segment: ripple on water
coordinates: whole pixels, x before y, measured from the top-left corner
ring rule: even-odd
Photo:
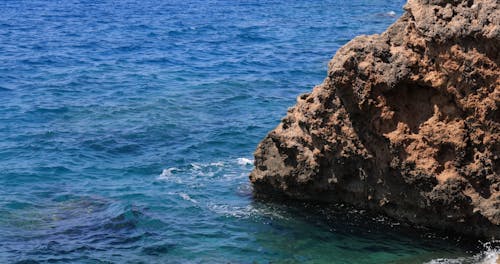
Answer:
[[[323,80],[329,60],[336,50],[356,35],[380,33],[402,13],[403,0],[305,1],[177,1],[55,1],[34,0],[28,1],[3,1],[0,7],[0,146],[0,262],[127,263],[248,263],[253,262],[328,263],[334,260],[344,263],[420,263],[439,258],[471,257],[474,253],[468,253],[453,241],[441,244],[439,239],[404,236],[390,231],[401,226],[385,218],[365,219],[362,212],[334,213],[312,206],[264,202],[253,199],[248,177],[253,161],[251,157],[256,145],[279,121],[288,108],[295,103],[297,95],[308,91]]]
[[[121,249],[140,249],[142,241],[156,236],[153,230],[147,231],[152,222],[159,221],[146,214],[143,208],[135,206],[123,206],[111,200],[100,197],[89,197],[67,194],[54,197],[49,205],[41,202],[36,206],[26,203],[11,203],[5,206],[12,212],[4,217],[2,221],[7,224],[6,228],[11,230],[11,236],[7,236],[8,240],[5,244],[6,248],[13,248],[17,241],[26,241],[22,247],[16,246],[16,251],[21,255],[38,255],[69,256],[86,252],[93,252],[106,251],[112,248]]]

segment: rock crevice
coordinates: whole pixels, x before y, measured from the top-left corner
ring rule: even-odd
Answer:
[[[382,212],[390,216],[417,224],[481,237],[500,238],[500,18],[499,3],[495,0],[446,1],[442,0],[410,0],[405,6],[406,12],[382,34],[355,38],[339,50],[330,62],[327,78],[310,93],[301,95],[279,125],[264,138],[255,151],[255,167],[250,176],[257,195],[276,193],[299,199],[332,202],[346,202],[356,206]]]

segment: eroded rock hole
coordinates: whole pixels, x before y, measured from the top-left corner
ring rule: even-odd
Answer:
[[[394,130],[399,122],[406,124],[412,133],[418,133],[420,125],[433,116],[434,112],[434,104],[430,101],[434,97],[439,97],[439,92],[434,88],[412,84],[404,84],[390,91],[385,96],[387,105],[394,113],[391,124],[392,126],[391,130]]]

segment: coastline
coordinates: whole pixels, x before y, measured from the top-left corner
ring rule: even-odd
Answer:
[[[500,237],[500,190],[499,160],[500,122],[497,116],[500,99],[500,74],[497,43],[500,38],[500,18],[499,3],[489,0],[470,2],[425,1],[411,0],[405,6],[406,12],[382,34],[357,37],[338,50],[330,63],[327,78],[311,92],[298,96],[296,105],[290,109],[279,125],[262,140],[255,152],[255,170],[249,175],[257,196],[276,193],[295,199],[330,202],[345,202],[360,208],[384,213],[392,217],[415,224],[493,240]]]

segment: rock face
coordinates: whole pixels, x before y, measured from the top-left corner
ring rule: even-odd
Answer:
[[[310,93],[299,96],[296,104],[277,127],[264,138],[255,151],[255,168],[250,176],[256,195],[278,194],[298,199],[333,202],[344,202],[417,224],[479,237],[500,238],[500,3],[496,0],[410,0],[405,6],[405,14],[381,35],[359,36],[340,49],[330,63],[327,78]]]

